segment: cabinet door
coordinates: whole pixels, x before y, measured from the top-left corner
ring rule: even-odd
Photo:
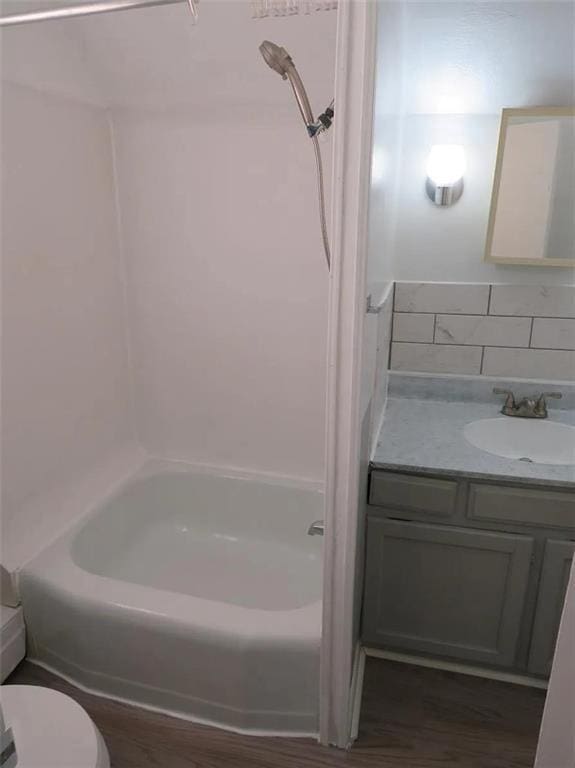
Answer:
[[[547,540],[545,548],[545,552],[539,588],[529,656],[528,668],[530,672],[540,675],[550,675],[552,661],[572,563],[575,551],[575,541],[569,541]]]
[[[385,519],[368,516],[366,576],[363,624],[363,639],[366,644],[398,650],[423,653],[502,666],[513,666],[531,564],[533,541],[529,536],[497,533]]]

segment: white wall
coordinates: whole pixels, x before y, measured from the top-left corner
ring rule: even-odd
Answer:
[[[88,44],[117,76],[109,91],[115,104],[113,116],[124,246],[129,271],[130,322],[137,390],[139,437],[150,452],[191,461],[318,480],[323,479],[327,294],[328,284],[319,230],[313,154],[288,85],[265,65],[256,47],[265,37],[286,45],[298,66],[317,110],[333,97],[335,13],[253,22],[248,3],[220,2],[202,6],[199,25],[187,31],[184,51],[174,16],[161,16],[164,27],[149,34],[149,12],[134,18],[128,61],[120,62],[113,37],[106,37],[108,56],[104,56],[97,27]],[[162,52],[153,51],[160,71],[140,77],[148,42],[163,34]],[[329,188],[331,144],[323,144]]]
[[[392,257],[394,244],[397,197],[396,189],[401,155],[401,135],[403,100],[403,65],[402,50],[404,31],[406,4],[398,2],[378,2],[377,18],[376,78],[375,83],[372,148],[372,161],[369,204],[369,235],[367,281],[368,290],[376,304],[393,278],[393,261]]]
[[[132,346],[137,385],[139,437],[151,453],[208,464],[237,467],[319,480],[323,471],[327,276],[317,222],[312,157],[296,119],[262,116],[256,123],[240,113],[225,111],[199,121],[194,113],[159,115],[116,115],[115,132],[123,229],[129,274]]]
[[[372,159],[370,177],[368,213],[366,293],[373,310],[379,308],[379,313],[371,312],[366,314],[363,328],[360,409],[363,426],[362,449],[362,462],[367,467],[377,436],[387,398],[387,368],[390,348],[393,293],[392,253],[394,232],[397,165],[399,157],[402,100],[401,83],[401,47],[404,19],[404,4],[397,2],[380,2],[377,7],[377,23],[375,35],[376,62],[373,95]]]
[[[129,382],[124,329],[124,311],[117,232],[110,132],[106,114],[100,109],[25,86],[3,83],[2,108],[2,503],[3,563],[10,565],[29,554],[28,542],[52,534],[58,519],[49,519],[34,499],[73,482],[131,439],[132,429],[129,402]]]
[[[394,215],[385,232],[393,240],[392,257],[384,234],[380,234],[374,259],[397,280],[562,284],[573,281],[573,270],[502,266],[483,263],[483,256],[501,108],[543,105],[568,105],[574,103],[575,7],[572,3],[549,1],[519,2],[410,2],[403,4],[404,17],[395,71],[401,82],[401,121]],[[425,196],[425,164],[430,147],[436,143],[463,143],[468,161],[463,198],[451,209],[436,209]],[[398,51],[396,31],[381,29],[388,48]],[[378,61],[378,70],[389,71],[390,63],[383,46],[384,53]],[[392,1],[379,3],[386,9],[397,4]]]

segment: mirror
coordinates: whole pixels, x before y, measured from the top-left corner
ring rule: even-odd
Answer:
[[[488,230],[485,261],[508,264],[568,267],[575,265],[575,110],[571,108],[503,109],[502,116]]]

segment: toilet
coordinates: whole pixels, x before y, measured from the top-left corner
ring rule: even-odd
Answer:
[[[9,766],[16,768],[111,768],[105,743],[98,729],[83,708],[67,695],[44,687],[24,685],[1,685],[0,690],[0,736],[3,754],[11,752],[11,741],[15,746],[15,753],[9,760]],[[21,608],[9,608],[0,605],[0,668],[3,681],[25,655],[24,626]]]

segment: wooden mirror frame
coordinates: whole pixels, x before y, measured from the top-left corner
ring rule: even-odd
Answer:
[[[571,268],[575,267],[575,258],[559,259],[529,259],[493,257],[491,252],[501,177],[507,132],[510,119],[514,117],[575,117],[575,107],[533,107],[529,108],[504,108],[502,112],[499,135],[497,155],[493,182],[484,258],[485,262],[508,265]]]

